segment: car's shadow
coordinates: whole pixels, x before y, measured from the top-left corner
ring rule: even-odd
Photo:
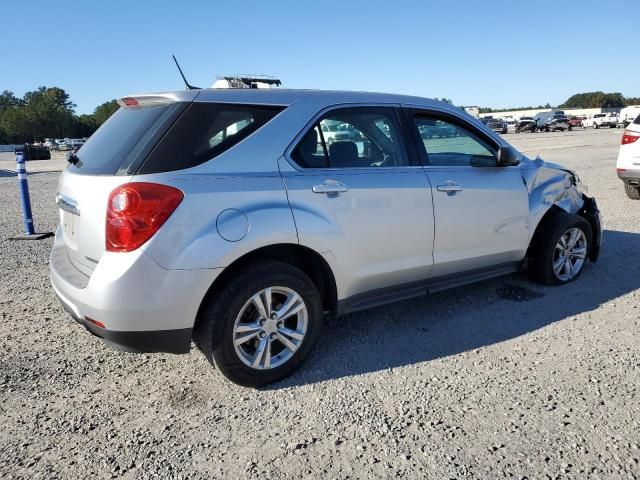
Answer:
[[[425,362],[505,341],[534,331],[555,322],[567,320],[578,314],[596,309],[603,304],[640,288],[640,234],[605,230],[602,250],[597,264],[587,264],[580,278],[571,284],[558,287],[546,287],[529,282],[524,275],[513,275],[366,311],[328,322],[325,326],[314,352],[301,368],[290,377],[267,388],[275,389],[318,382]]]

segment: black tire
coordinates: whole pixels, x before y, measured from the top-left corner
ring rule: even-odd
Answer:
[[[599,129],[599,125],[595,122],[593,124],[594,129]]]
[[[556,245],[563,234],[572,228],[579,228],[584,233],[587,243],[587,259],[592,243],[592,228],[588,221],[581,216],[560,212],[549,218],[540,227],[534,236],[529,253],[527,272],[531,280],[546,285],[559,285],[571,282],[580,276],[584,267],[572,278],[568,280],[562,280],[556,276],[553,270],[553,256]]]
[[[625,188],[625,192],[628,198],[634,200],[640,200],[640,187],[631,185],[625,182],[624,186]]]
[[[573,128],[570,124],[568,127],[568,131],[572,131],[572,127]]]
[[[202,311],[197,331],[193,338],[210,363],[220,370],[223,375],[236,384],[249,387],[262,387],[286,377],[299,367],[311,351],[321,332],[323,319],[323,310],[320,295],[312,280],[302,271],[286,263],[272,260],[263,260],[255,263],[240,271],[227,285],[210,297]],[[235,351],[233,340],[233,329],[236,318],[247,301],[255,294],[266,288],[275,286],[287,287],[301,296],[307,308],[307,330],[302,342],[291,358],[280,366],[270,369],[258,370],[244,364]]]

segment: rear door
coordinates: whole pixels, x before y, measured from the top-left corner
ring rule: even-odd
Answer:
[[[397,113],[393,107],[336,108],[319,117],[315,123],[285,155],[293,167],[281,169],[298,231],[300,243],[321,252],[335,266],[340,299],[367,291],[421,280],[429,276],[432,267],[433,213],[430,186],[422,168],[417,164],[415,153],[407,152]],[[348,140],[327,139],[324,133],[328,125],[340,125],[343,130],[349,132]]]
[[[529,236],[528,194],[519,170],[517,166],[497,167],[497,143],[474,125],[460,118],[443,112],[424,110],[411,110],[408,114],[413,125],[415,138],[422,153],[425,169],[433,189],[433,200],[435,220],[434,259],[433,277],[498,266],[520,261],[524,258]]]

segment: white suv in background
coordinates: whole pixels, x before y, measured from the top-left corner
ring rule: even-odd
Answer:
[[[631,199],[636,200],[640,200],[640,115],[638,115],[633,122],[629,124],[623,134],[617,162],[617,173],[619,178],[623,180],[626,194]]]

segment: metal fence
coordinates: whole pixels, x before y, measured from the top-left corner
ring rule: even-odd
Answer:
[[[11,145],[0,145],[0,152],[14,152],[16,148],[23,148],[24,146],[24,144],[15,144]]]

